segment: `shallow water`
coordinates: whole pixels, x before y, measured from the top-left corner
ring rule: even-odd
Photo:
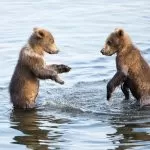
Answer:
[[[106,100],[106,84],[115,72],[115,56],[109,57],[102,56],[99,51],[103,46],[107,35],[117,27],[123,27],[131,36],[135,44],[140,48],[142,53],[146,60],[150,63],[150,9],[150,0],[139,0],[125,1],[115,0],[111,1],[107,0],[84,0],[80,1],[66,0],[51,0],[35,1],[29,0],[25,1],[15,0],[0,0],[0,50],[1,48],[0,65],[1,69],[0,78],[0,149],[4,150],[21,149],[36,149],[45,150],[49,149],[62,150],[75,150],[79,149],[84,150],[142,150],[150,150],[150,109],[140,110],[132,97],[129,101],[125,101],[122,93],[118,88],[113,95],[112,102],[108,103]],[[49,29],[53,34],[56,40],[57,45],[61,51],[58,55],[46,55],[46,59],[48,63],[64,63],[72,67],[71,73],[60,75],[65,81],[65,85],[59,85],[49,80],[41,82],[40,92],[37,102],[38,108],[32,111],[14,111],[9,101],[8,85],[15,66],[20,48],[26,43],[28,36],[32,33],[32,28],[39,26]]]

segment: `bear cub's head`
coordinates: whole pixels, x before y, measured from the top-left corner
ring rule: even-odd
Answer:
[[[46,52],[50,54],[55,54],[59,52],[57,48],[55,43],[54,38],[50,32],[49,31],[42,28],[33,28],[33,32],[29,39],[29,41],[28,41],[30,45],[36,52],[37,49],[37,51],[41,49]]]
[[[106,40],[104,47],[101,51],[102,54],[108,56],[110,56],[121,51],[122,51],[123,48],[127,45],[131,43],[131,41],[128,35],[124,30],[120,28],[116,28],[115,31],[110,34]]]

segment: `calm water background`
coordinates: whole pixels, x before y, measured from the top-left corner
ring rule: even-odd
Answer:
[[[99,51],[103,46],[105,40],[109,33],[113,31],[115,27],[121,27],[125,28],[132,38],[135,44],[140,48],[142,53],[146,60],[150,63],[150,0],[133,0],[129,1],[121,0],[79,0],[39,0],[35,1],[31,0],[0,0],[0,93],[0,149],[5,150],[12,150],[36,149],[45,150],[49,149],[66,150],[120,150],[150,150],[150,110],[140,110],[132,97],[130,101],[125,101],[122,93],[118,88],[114,94],[111,103],[106,102],[106,84],[115,72],[115,56],[110,57],[102,56]],[[36,110],[27,112],[21,111],[13,111],[12,106],[9,101],[8,86],[15,65],[18,58],[18,54],[21,48],[26,42],[29,36],[32,32],[32,28],[40,26],[49,29],[53,34],[56,40],[57,45],[61,51],[58,55],[46,55],[46,59],[48,63],[63,63],[72,67],[72,72],[60,76],[67,82],[62,86],[55,83],[50,80],[41,82],[40,93],[37,101],[38,107]]]

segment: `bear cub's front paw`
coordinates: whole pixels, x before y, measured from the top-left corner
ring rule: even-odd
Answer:
[[[58,66],[59,69],[59,73],[62,73],[69,72],[71,69],[69,66],[61,64],[61,65]]]
[[[107,101],[110,101],[111,95],[110,93],[107,93]]]
[[[62,80],[57,76],[55,79],[55,83],[56,82],[62,85],[64,84],[64,81]]]

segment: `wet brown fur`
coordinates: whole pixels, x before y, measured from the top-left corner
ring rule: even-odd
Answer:
[[[112,32],[108,38],[107,38],[105,46],[102,50],[102,54],[107,55],[111,55],[115,53],[117,54],[116,59],[116,64],[117,72],[112,79],[108,82],[107,87],[107,99],[109,100],[111,97],[112,92],[114,91],[116,87],[122,84],[122,89],[127,99],[128,98],[129,98],[128,88],[129,88],[132,94],[136,99],[140,101],[140,105],[142,106],[146,105],[150,105],[150,69],[149,65],[141,55],[139,49],[134,46],[128,34],[122,29],[116,29],[113,33]],[[108,50],[107,46],[109,46]]]
[[[59,52],[58,51],[55,45],[54,39],[50,32],[46,30],[39,28],[34,28],[34,29],[33,33],[29,39],[27,44],[21,49],[18,61],[9,86],[10,98],[12,103],[15,108],[25,108],[23,109],[30,108],[34,108],[35,106],[36,97],[37,97],[39,89],[39,79],[50,79],[60,84],[64,84],[64,81],[63,81],[59,78],[58,73],[61,73],[70,71],[70,67],[63,65],[55,65],[57,64],[50,65],[46,65],[45,61],[44,60],[44,51],[51,54],[55,54]]]

